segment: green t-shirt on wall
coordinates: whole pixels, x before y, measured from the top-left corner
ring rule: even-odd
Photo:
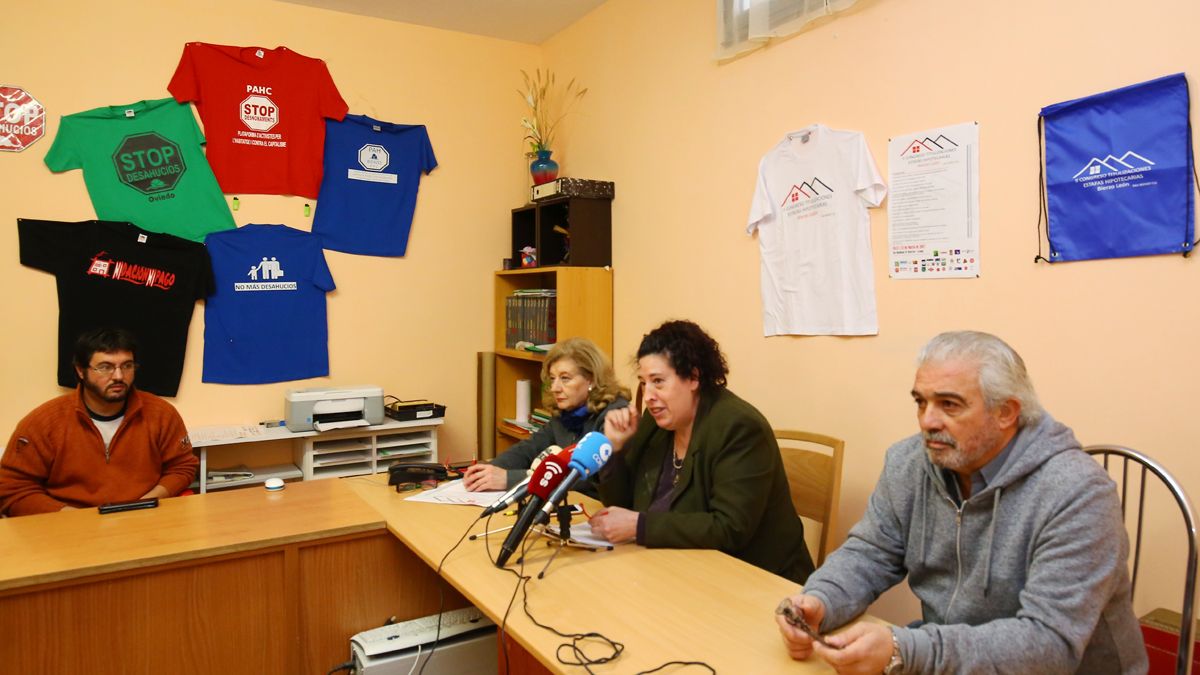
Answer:
[[[204,138],[188,105],[165,98],[119,106],[106,106],[62,117],[57,135],[45,158],[46,165],[55,172],[81,168],[98,219],[131,222],[146,230],[166,233],[199,242],[209,233],[234,228],[235,222],[202,149]]]

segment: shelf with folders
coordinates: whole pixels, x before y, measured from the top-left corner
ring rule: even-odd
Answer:
[[[536,288],[534,289],[515,289],[505,300],[505,348],[515,350],[521,342],[537,345],[551,344],[556,341],[557,323],[557,290],[550,288]]]
[[[506,310],[507,300],[517,292],[533,289],[549,289],[554,291],[555,304],[553,332],[556,340],[578,337],[588,338],[607,354],[612,355],[612,269],[608,267],[577,267],[559,266],[497,271],[494,280],[494,349],[496,354],[495,375],[495,423],[498,453],[519,440],[528,437],[528,432],[505,422],[505,418],[515,418],[517,409],[516,381],[530,380],[531,409],[541,405],[541,368],[546,354],[517,350],[510,346]]]

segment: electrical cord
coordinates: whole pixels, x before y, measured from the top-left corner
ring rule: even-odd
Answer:
[[[417,649],[416,657],[410,670],[408,675],[413,675],[413,673],[416,669],[418,663],[420,663],[421,652],[423,646],[418,644]],[[432,655],[430,653],[430,658]]]
[[[444,565],[450,554],[454,552],[462,543],[466,539],[470,532],[474,527],[475,523],[471,522],[455,544],[448,550],[439,563],[435,572],[439,579],[438,587],[439,591],[439,606],[437,615],[438,619],[435,634],[435,638],[430,648],[427,658],[421,665],[418,675],[423,675],[425,669],[433,659],[440,640],[440,634],[445,601],[444,585],[441,581],[441,572]]]
[[[332,675],[337,672],[342,671],[352,671],[354,667],[354,663],[353,658],[336,666],[327,672],[326,675]]]
[[[508,675],[511,671],[508,653],[507,634],[507,621],[518,592],[522,592],[522,607],[525,614],[534,625],[562,637],[570,639],[570,643],[561,644],[556,650],[556,658],[560,664],[582,666],[588,673],[592,673],[589,666],[612,662],[618,658],[624,649],[623,645],[596,632],[580,633],[565,633],[538,621],[530,611],[528,603],[528,584],[531,578],[525,571],[525,556],[533,542],[527,532],[520,548],[519,571],[507,568],[501,568],[517,577],[517,581],[514,588],[500,626],[501,647],[505,660],[505,668],[503,672]],[[595,657],[588,656],[582,647],[582,642],[594,640],[606,643],[612,652],[607,656]],[[564,648],[574,655],[574,660],[569,660],[563,656]],[[493,559],[485,537],[485,544],[489,559]]]
[[[651,670],[641,671],[634,675],[648,675],[673,665],[688,666],[694,665],[703,667],[704,668],[714,675],[716,675],[716,670],[706,663],[699,661],[669,661]]]
[[[531,544],[528,532],[520,548],[519,571],[507,568],[502,568],[518,578],[500,626],[500,637],[505,660],[505,675],[511,672],[508,654],[506,633],[507,620],[518,591],[522,593],[522,609],[528,619],[536,626],[571,641],[559,645],[555,654],[556,659],[561,665],[582,667],[588,674],[595,675],[590,667],[615,662],[624,652],[624,644],[595,631],[576,633],[565,632],[537,620],[529,606],[528,585],[532,577],[524,573],[525,556]],[[700,666],[715,675],[717,670],[703,661],[670,661],[636,675],[648,675],[673,665],[684,666]],[[588,654],[583,648],[589,643],[599,643],[607,648],[608,654],[596,656]],[[490,548],[485,536],[485,547],[489,559],[493,561]]]
[[[624,644],[616,641],[598,632],[574,633],[567,633],[540,622],[534,617],[529,607],[528,596],[528,585],[529,577],[522,577],[525,583],[521,585],[523,592],[523,608],[526,615],[534,625],[562,637],[570,639],[572,642],[560,644],[556,651],[556,659],[563,665],[583,667],[586,672],[593,673],[589,666],[602,665],[616,661],[624,651]],[[699,666],[716,675],[716,670],[704,661],[688,661],[676,660],[664,663],[650,670],[641,671],[636,675],[648,675],[673,665],[684,666]],[[610,652],[607,656],[589,656],[583,649],[583,645],[589,641],[598,642],[607,646]],[[563,656],[564,649],[568,651],[575,660],[569,660]]]
[[[528,586],[531,576],[525,574],[525,558],[532,544],[531,531],[524,536],[519,549],[518,570],[505,567],[499,569],[515,576],[517,580],[498,629],[501,648],[504,658],[503,675],[511,674],[507,635],[507,622],[518,592],[522,593],[522,609],[528,619],[536,626],[571,641],[559,645],[555,654],[557,662],[567,666],[580,666],[591,675],[595,675],[589,666],[602,665],[616,661],[624,651],[624,645],[598,632],[568,633],[538,621],[529,608]],[[637,675],[648,675],[673,665],[702,667],[714,675],[717,671],[706,663],[699,661],[669,661]],[[583,647],[589,642],[598,643],[607,646],[609,653],[601,656],[589,656]],[[495,565],[496,559],[490,547],[490,538],[485,533],[483,537],[486,557]],[[484,522],[484,532],[490,532],[491,515]],[[445,557],[438,567],[439,575]],[[463,541],[461,537],[455,548]]]
[[[511,670],[507,637],[507,621],[518,591],[523,583],[529,581],[529,576],[524,574],[524,561],[528,548],[528,531],[521,543],[520,554],[518,561],[521,570],[520,572],[504,567],[500,568],[505,572],[514,574],[518,579],[508,603],[499,628],[499,634],[502,652],[504,656],[504,675],[509,675]],[[492,557],[488,540],[485,536],[485,550],[489,559],[495,564],[496,559]],[[485,531],[489,529],[485,524]],[[490,515],[487,522],[490,523]]]

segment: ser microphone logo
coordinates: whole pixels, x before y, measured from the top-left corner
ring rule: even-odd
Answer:
[[[545,462],[542,476],[539,482],[539,486],[543,488],[547,488],[555,477],[561,475],[564,469],[563,469],[562,465],[556,462]]]

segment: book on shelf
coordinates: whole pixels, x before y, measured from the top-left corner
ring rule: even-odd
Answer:
[[[521,437],[530,435],[536,432],[538,428],[527,424],[522,424],[512,419],[504,419],[498,426],[509,434]]]
[[[525,429],[503,422],[497,425],[498,430],[510,436],[521,438],[531,435],[531,432]]]
[[[514,427],[530,433],[537,431],[538,427],[528,422],[521,422],[512,418],[504,418],[504,422]]]
[[[505,299],[505,336],[507,348],[516,348],[517,342],[528,342],[537,345],[553,344],[556,340],[556,291],[552,289],[518,289]]]
[[[232,468],[217,470],[207,470],[207,480],[210,482],[220,482],[245,479],[254,477],[254,472],[244,465],[240,465]]]

